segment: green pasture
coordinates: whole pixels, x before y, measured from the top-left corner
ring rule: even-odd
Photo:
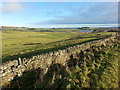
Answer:
[[[94,33],[88,33],[72,32],[41,32],[25,31],[14,31],[14,30],[12,31],[8,30],[10,31],[5,31],[1,32],[2,34],[2,54],[3,62],[7,60],[10,60],[19,58],[19,54],[20,55],[31,52],[42,51],[49,49],[51,49],[67,46],[78,43],[84,42],[90,40],[98,39],[101,38],[105,38],[106,36],[111,34],[111,32]],[[17,56],[17,58],[12,58],[13,56]]]

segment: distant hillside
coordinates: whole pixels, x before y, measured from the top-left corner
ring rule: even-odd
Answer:
[[[30,31],[43,32],[79,32],[83,29],[77,28],[36,28],[22,27],[17,27],[7,26],[3,26],[0,28],[4,31],[14,30],[14,31],[18,30],[16,31]]]
[[[6,30],[6,31],[11,30],[28,30],[28,27],[19,27],[7,26],[3,26],[1,27],[3,31]]]
[[[81,32],[83,30],[91,30],[95,32],[107,32],[105,31],[113,32],[118,29],[116,28],[118,27],[114,28],[116,27],[104,27],[106,28],[101,27],[95,28],[91,27],[93,28],[88,27],[74,28],[33,28],[25,27],[21,27],[7,26],[2,26],[1,28],[0,26],[0,30],[7,31],[11,30],[16,31],[29,31],[42,32]]]

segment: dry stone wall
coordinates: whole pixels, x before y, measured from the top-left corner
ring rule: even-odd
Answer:
[[[69,47],[63,50],[59,50],[57,51],[51,52],[44,54],[33,56],[33,57],[28,59],[24,58],[20,58],[17,60],[10,61],[5,63],[1,64],[0,69],[1,70],[0,73],[0,78],[2,79],[1,86],[3,86],[8,83],[8,82],[12,80],[17,76],[22,76],[23,72],[30,70],[39,68],[39,67],[43,69],[46,72],[51,64],[56,63],[60,64],[65,65],[67,60],[69,60],[71,55],[74,57],[76,57],[77,54],[81,52],[79,51],[83,51],[89,48],[94,45],[95,46],[103,45],[106,46],[110,42],[115,40],[115,36],[114,36],[104,39],[99,40],[85,43],[80,45],[72,46],[74,47]]]

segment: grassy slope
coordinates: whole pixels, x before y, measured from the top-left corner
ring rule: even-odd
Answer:
[[[97,49],[89,49],[89,51],[86,51],[90,54],[86,54],[80,53],[80,55],[86,57],[86,59],[84,60],[80,58],[75,58],[67,62],[68,67],[56,64],[51,65],[48,72],[44,75],[43,79],[41,79],[42,75],[41,77],[40,69],[31,71],[30,72],[26,72],[23,76],[12,81],[10,85],[7,87],[27,88],[39,87],[40,88],[82,88],[117,88],[118,86],[118,61],[120,54],[120,43],[118,44],[113,45],[115,46],[97,47]]]
[[[89,40],[100,39],[98,38],[103,38],[107,35],[111,34],[111,32],[93,33],[90,34],[73,32],[34,32],[18,31],[3,31],[2,34],[3,41],[2,46],[3,51],[2,52],[3,62],[8,60],[17,59],[18,57],[22,57],[20,55],[32,52],[35,52],[39,50],[42,51],[44,51],[48,49],[52,50],[50,49],[54,48],[59,48],[65,46],[66,46],[77,43],[84,42]],[[27,56],[30,56],[34,53],[31,54]],[[30,45],[31,43],[35,45]],[[27,44],[29,45],[24,45]],[[25,56],[27,55],[22,55]]]
[[[11,55],[15,55],[19,53],[20,54],[21,52],[21,54],[28,51],[29,52],[31,51],[29,51],[30,49],[35,50],[36,48],[40,48],[44,45],[25,45],[23,44],[35,43],[39,43],[44,44],[48,43],[62,40],[67,39],[74,35],[77,35],[77,33],[73,33],[57,32],[53,32],[55,33],[49,32],[28,32],[12,31],[3,31],[2,33],[3,41],[2,45],[3,49],[3,57],[6,56]]]

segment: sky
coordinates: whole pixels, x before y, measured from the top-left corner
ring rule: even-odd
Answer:
[[[91,24],[113,24],[111,25],[119,23],[118,22],[118,3],[116,2],[4,2],[0,3],[0,9],[2,9],[2,22],[0,22],[0,25],[3,26],[22,26],[37,27],[41,26],[58,25],[65,25],[69,26],[72,25]]]

